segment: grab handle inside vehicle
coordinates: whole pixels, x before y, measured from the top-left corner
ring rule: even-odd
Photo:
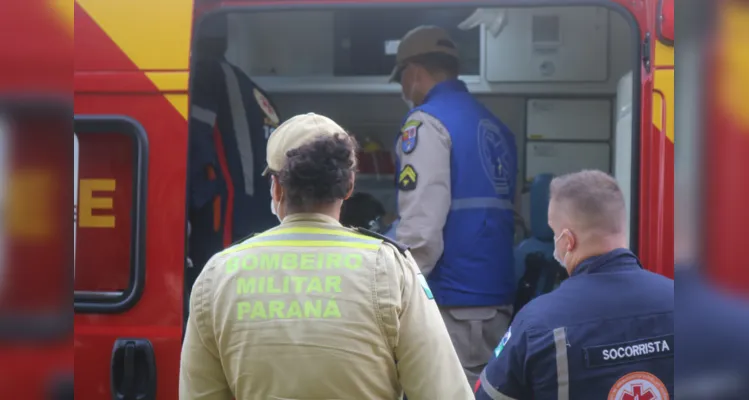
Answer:
[[[111,363],[111,391],[113,400],[156,400],[156,365],[152,343],[146,339],[121,339],[116,339],[113,349]]]

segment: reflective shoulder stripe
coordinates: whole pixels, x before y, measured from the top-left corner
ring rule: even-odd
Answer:
[[[216,117],[216,113],[206,108],[201,107],[197,105],[192,105],[191,107],[190,114],[191,118],[200,121],[213,127],[215,123]]]
[[[451,210],[478,209],[484,209],[488,208],[490,209],[511,210],[515,209],[513,205],[509,200],[496,198],[482,197],[476,197],[472,198],[451,199]]]
[[[238,78],[233,68],[227,62],[222,62],[221,65],[224,73],[229,104],[233,128],[237,144],[237,149],[239,153],[245,189],[245,193],[250,196],[254,195],[254,157],[250,130]]]
[[[484,369],[481,374],[480,377],[481,388],[491,399],[496,400],[517,400],[513,398],[508,396],[507,396],[500,392],[492,386],[487,379],[486,373],[486,369]]]
[[[375,240],[370,237],[341,229],[333,229],[314,227],[294,227],[290,228],[277,228],[253,237],[238,245],[225,250],[223,253],[231,253],[251,248],[262,247],[337,247],[378,250],[382,244],[382,240]]]
[[[557,380],[558,393],[557,398],[559,400],[569,400],[569,370],[567,350],[566,328],[560,327],[553,330],[556,354]]]

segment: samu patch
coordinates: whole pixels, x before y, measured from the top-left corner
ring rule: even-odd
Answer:
[[[641,371],[637,371],[626,374],[618,380],[610,390],[608,395],[607,400],[669,400],[670,398],[666,385],[655,375],[648,372]]]
[[[499,344],[495,349],[494,351],[495,357],[498,357],[511,337],[511,326],[507,331],[506,333],[501,340]]]
[[[607,367],[613,365],[623,364],[643,361],[649,359],[674,357],[674,334],[667,335],[619,343],[585,347],[583,349],[585,361],[588,368],[594,368]]]
[[[406,164],[398,175],[398,189],[405,191],[411,191],[415,189],[417,184],[418,176],[416,171],[411,164]]]
[[[417,121],[408,121],[401,129],[401,149],[404,154],[408,154],[414,151],[416,147],[418,139],[418,130],[422,123],[421,121]]]
[[[257,103],[266,116],[265,120],[265,124],[274,127],[278,126],[280,119],[277,114],[270,102],[262,92],[256,88],[253,90],[253,94]]]

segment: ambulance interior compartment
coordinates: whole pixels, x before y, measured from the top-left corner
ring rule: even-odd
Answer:
[[[517,242],[533,234],[531,226],[546,225],[546,206],[535,206],[531,211],[532,179],[541,174],[557,175],[586,168],[594,168],[613,173],[624,191],[628,212],[636,198],[637,177],[632,175],[638,140],[633,138],[632,112],[634,83],[631,70],[639,70],[635,22],[620,11],[600,6],[551,7],[447,8],[364,8],[233,12],[228,15],[228,43],[226,59],[241,69],[269,94],[283,120],[299,113],[316,112],[332,118],[357,137],[363,148],[380,149],[381,154],[361,153],[356,190],[375,195],[390,213],[395,213],[395,191],[392,158],[394,143],[407,108],[401,97],[400,85],[386,81],[394,65],[398,41],[408,30],[423,24],[437,25],[449,30],[461,52],[461,76],[471,91],[515,133],[518,148],[520,199],[517,210],[525,229],[518,229]]]

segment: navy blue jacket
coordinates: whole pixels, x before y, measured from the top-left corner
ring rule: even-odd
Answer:
[[[189,173],[190,177],[190,220],[192,227],[189,245],[190,256],[198,272],[211,256],[250,234],[262,232],[278,224],[278,218],[271,213],[269,179],[261,176],[266,164],[266,151],[267,139],[279,122],[279,116],[267,95],[248,77],[238,68],[223,60],[202,60],[196,64],[189,125],[190,141]]]
[[[495,352],[496,357],[490,361],[481,376],[476,399],[599,400],[603,399],[636,400],[674,398],[674,281],[642,269],[635,255],[624,248],[585,260],[557,290],[534,299],[521,310]]]
[[[721,292],[710,285],[708,279],[693,268],[686,270],[678,269],[675,275],[677,288],[676,295],[676,302],[679,306],[675,327],[679,332],[677,339],[680,349],[675,358],[676,370],[676,398],[680,400],[749,400],[749,301],[736,298]]]

